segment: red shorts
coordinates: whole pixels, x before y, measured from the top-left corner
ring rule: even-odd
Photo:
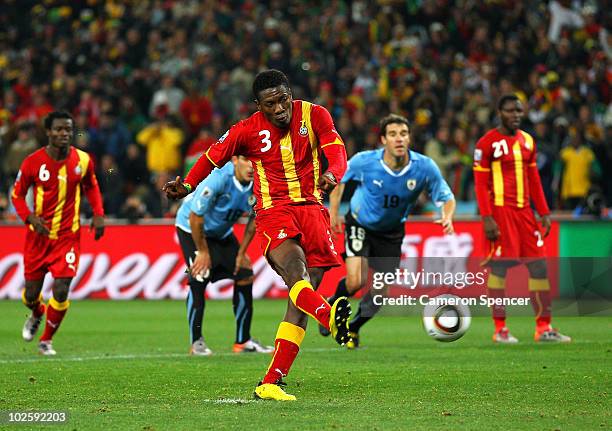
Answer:
[[[36,233],[28,228],[24,252],[24,276],[26,280],[38,280],[43,279],[46,273],[50,272],[54,278],[75,278],[78,267],[80,255],[80,232],[64,234],[59,236],[57,240],[52,240],[47,237]]]
[[[487,241],[488,244],[486,248],[490,259],[540,258],[545,257],[546,253],[543,237],[532,210],[530,207],[523,208],[505,207],[494,206],[492,215],[498,226],[500,232],[500,236],[495,242]]]
[[[321,205],[315,204],[304,204],[302,205],[287,205],[260,211],[256,217],[256,230],[260,238],[264,255],[267,259],[268,251],[274,249],[287,239],[296,239],[304,251],[307,262],[307,267],[334,267],[340,265],[340,259],[331,238],[329,211]]]

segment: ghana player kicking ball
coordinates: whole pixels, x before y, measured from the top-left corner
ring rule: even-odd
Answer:
[[[234,155],[241,155],[250,160],[254,168],[254,193],[256,197],[256,232],[261,237],[264,256],[288,286],[290,298],[285,316],[278,329],[273,357],[266,374],[255,390],[255,397],[261,399],[289,401],[295,400],[295,396],[284,393],[282,378],[286,376],[297,355],[305,333],[308,314],[329,330],[336,341],[342,345],[349,341],[348,321],[351,313],[347,297],[338,298],[331,306],[316,290],[326,270],[340,264],[331,236],[329,212],[322,204],[322,193],[329,193],[343,176],[346,169],[347,159],[343,142],[335,128],[330,114],[324,107],[307,102],[293,99],[288,79],[281,71],[267,70],[258,74],[253,83],[253,93],[258,112],[231,127],[196,163],[183,182],[179,177],[163,186],[169,198],[177,199],[185,196],[216,167],[222,166]],[[325,153],[329,168],[321,175],[321,152]]]
[[[548,235],[551,227],[550,214],[543,191],[536,162],[535,142],[529,134],[519,129],[524,113],[522,104],[516,95],[504,95],[498,102],[498,113],[501,125],[488,131],[476,144],[473,167],[478,205],[483,221],[486,238],[489,242],[489,254],[485,263],[490,263],[491,271],[488,280],[488,296],[494,298],[504,298],[505,279],[508,268],[517,264],[525,263],[529,273],[528,287],[536,318],[536,327],[534,336],[535,342],[570,342],[571,338],[551,327],[551,301],[543,237]],[[505,307],[501,305],[492,307],[495,330],[493,336],[494,343],[516,344],[519,340],[511,334],[506,325]],[[540,216],[544,234],[540,230],[530,204],[531,200]]]
[[[95,240],[99,239],[104,233],[104,215],[102,199],[92,160],[88,154],[71,146],[74,136],[74,120],[69,113],[54,111],[47,116],[44,123],[49,143],[25,159],[17,176],[12,196],[13,203],[19,216],[28,225],[24,254],[25,286],[22,296],[24,304],[32,311],[32,315],[26,320],[22,333],[24,340],[29,342],[33,339],[46,312],[46,325],[38,346],[41,355],[56,355],[51,339],[62,322],[70,303],[68,299],[70,283],[77,272],[80,254],[80,212],[81,192],[85,193],[93,210],[92,226],[95,230]],[[46,272],[52,273],[54,280],[52,288],[53,294],[46,308],[42,301],[41,291]],[[30,186],[34,191],[34,209],[30,209],[25,200]]]

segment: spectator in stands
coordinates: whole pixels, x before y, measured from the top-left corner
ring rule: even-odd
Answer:
[[[583,133],[576,128],[572,127],[569,134],[569,145],[561,150],[561,160],[563,164],[563,171],[561,191],[562,204],[564,209],[573,210],[584,201],[591,187],[591,180],[593,165],[595,158],[593,151],[588,147],[584,143]]]
[[[476,126],[493,122],[492,100],[512,91],[526,102],[528,118],[524,125],[526,131],[546,130],[547,157],[560,164],[560,149],[571,127],[579,129],[586,118],[583,146],[593,147],[600,165],[609,166],[611,154],[605,148],[606,114],[612,100],[611,84],[612,40],[608,9],[601,2],[560,0],[512,2],[435,1],[375,2],[337,0],[314,8],[299,0],[289,0],[282,9],[273,2],[244,2],[236,9],[226,2],[190,2],[147,0],[136,2],[100,2],[72,2],[59,13],[57,2],[41,2],[32,8],[29,2],[13,2],[5,9],[0,37],[0,116],[0,140],[12,142],[19,117],[37,120],[51,107],[68,109],[85,120],[76,144],[86,146],[93,130],[99,128],[106,101],[112,100],[116,119],[127,126],[132,141],[162,114],[181,115],[180,106],[192,83],[209,99],[212,116],[209,130],[215,139],[222,135],[230,124],[253,111],[249,87],[255,72],[269,64],[283,69],[293,84],[296,97],[310,98],[330,109],[350,155],[376,146],[377,130],[371,120],[392,111],[405,116],[420,129],[413,146],[421,151],[443,126],[451,137],[465,133],[465,149],[448,146],[449,153],[459,152],[468,164],[477,131]],[[130,179],[124,165],[140,159],[128,157],[124,160],[116,158],[126,189],[138,187],[136,177],[150,185],[154,180],[140,171]],[[172,171],[183,171],[180,143],[169,150]],[[195,137],[201,128],[186,122],[186,129],[172,128],[183,136]],[[560,190],[554,178],[548,199],[558,203]],[[147,145],[147,161],[157,152]]]
[[[136,140],[139,144],[146,148],[146,153],[147,167],[150,172],[156,174],[175,173],[179,170],[181,163],[181,154],[180,149],[183,139],[183,132],[178,128],[171,124],[167,117],[162,114],[162,117],[145,128],[138,133]]]

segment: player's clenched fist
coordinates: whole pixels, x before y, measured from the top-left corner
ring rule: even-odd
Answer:
[[[166,194],[169,199],[176,200],[181,199],[189,194],[189,190],[186,186],[178,175],[175,180],[167,182],[162,188],[162,191],[166,193]]]

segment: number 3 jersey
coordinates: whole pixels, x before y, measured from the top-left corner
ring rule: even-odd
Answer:
[[[235,177],[233,163],[229,162],[222,168],[214,170],[206,179],[199,184],[195,191],[184,199],[177,213],[175,225],[185,232],[191,233],[192,229],[189,223],[189,216],[191,212],[204,218],[204,232],[207,237],[223,239],[230,235],[233,231],[233,225],[242,214],[250,212],[255,201],[252,191],[252,182],[246,185],[241,184]]]
[[[384,149],[359,152],[348,161],[348,168],[341,182],[356,181],[358,185],[350,201],[350,212],[353,218],[362,226],[368,229],[381,232],[389,231],[397,228],[404,222],[422,191],[427,191],[435,205],[439,207],[449,200],[453,198],[453,194],[436,165],[430,158],[413,151],[409,151],[409,164],[397,171],[392,170],[383,160]]]
[[[474,154],[474,170],[478,203],[481,215],[491,215],[491,206],[522,208],[530,207],[530,199],[533,199],[536,208],[540,215],[548,214],[549,210],[544,197],[536,163],[536,150],[533,138],[527,133],[518,128],[514,136],[503,135],[496,128],[490,130],[477,142]]]
[[[34,213],[44,219],[50,231],[49,238],[53,240],[66,233],[76,233],[80,228],[80,207],[82,191],[86,195],[92,207],[94,215],[104,216],[102,200],[91,157],[84,151],[71,147],[68,155],[65,159],[57,161],[48,155],[45,148],[41,148],[30,155],[25,159],[17,176],[12,194],[12,201],[20,218],[25,222],[29,214]],[[31,210],[25,202],[29,187],[33,187],[33,209]]]
[[[304,101],[296,100],[292,102],[292,118],[288,129],[279,129],[268,121],[261,112],[256,112],[248,118],[237,123],[206,151],[205,156],[216,167],[222,166],[234,155],[242,155],[250,160],[254,169],[254,193],[257,199],[255,211],[264,210],[274,207],[310,202],[321,203],[322,197],[317,185],[321,174],[321,151],[327,147],[335,145],[344,145],[334,126],[331,116],[324,107]],[[344,172],[344,165],[341,173],[335,174],[337,180]],[[188,182],[192,172],[185,181]]]

